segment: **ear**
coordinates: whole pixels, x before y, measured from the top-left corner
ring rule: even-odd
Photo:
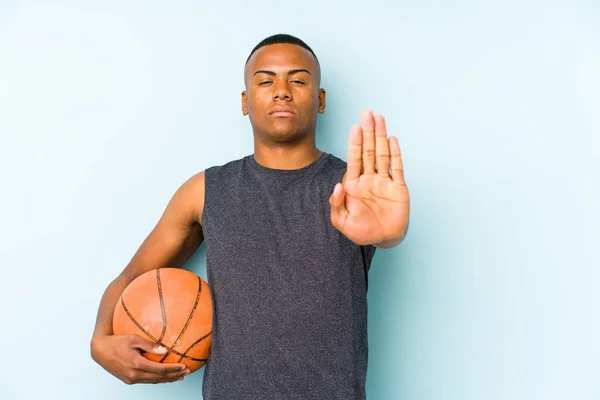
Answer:
[[[246,91],[244,91],[241,93],[242,99],[242,112],[244,116],[248,115],[248,106],[247,95]]]
[[[323,89],[319,89],[319,95],[318,93],[319,102],[318,111],[320,114],[324,114],[326,103],[326,91]]]

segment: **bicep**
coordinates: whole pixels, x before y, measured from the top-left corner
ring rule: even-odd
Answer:
[[[156,225],[140,246],[123,272],[132,279],[148,271],[159,268],[174,267],[180,267],[191,257],[204,240],[200,218],[204,201],[204,175],[202,171],[188,180],[175,192]]]

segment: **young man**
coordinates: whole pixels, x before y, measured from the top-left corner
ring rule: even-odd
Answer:
[[[367,364],[367,275],[376,247],[389,248],[397,245],[404,239],[409,223],[409,195],[403,175],[399,144],[395,137],[388,138],[383,117],[364,111],[359,125],[351,127],[347,162],[316,148],[317,113],[324,113],[326,92],[320,88],[320,66],[315,54],[304,42],[290,35],[275,35],[260,42],[248,57],[245,70],[245,90],[242,94],[242,112],[249,116],[254,136],[254,154],[219,166],[213,166],[192,177],[177,190],[157,224],[120,275],[108,286],[101,301],[91,347],[92,358],[109,372],[128,384],[168,382],[182,379],[188,372],[182,364],[159,364],[143,358],[138,351],[165,352],[155,344],[133,335],[112,335],[112,314],[119,296],[133,279],[151,269],[182,266],[204,240],[206,244],[207,272],[214,308],[212,347],[204,375],[203,392],[204,400],[259,399],[364,399]]]

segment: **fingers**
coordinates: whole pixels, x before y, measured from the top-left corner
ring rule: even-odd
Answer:
[[[389,178],[390,158],[390,150],[387,138],[387,132],[384,118],[382,115],[378,115],[374,118],[375,126],[375,134],[376,156],[377,173],[383,178]]]
[[[377,172],[379,176],[386,179],[390,177],[396,182],[404,182],[403,169],[403,165],[398,141],[396,137],[387,138],[387,130],[385,120],[381,114],[374,117],[372,111],[367,109],[362,112],[360,126],[352,126],[350,133],[347,166],[346,179],[351,180],[359,178],[362,173],[368,175]]]
[[[132,381],[138,383],[150,383],[171,382],[179,379],[189,373],[189,370],[185,364],[181,363],[161,363],[149,360],[141,355],[135,357],[132,374],[134,375]],[[168,349],[155,343],[146,340],[136,335],[131,335],[131,348],[138,349],[156,354],[165,354]]]
[[[150,372],[144,371],[139,371],[135,370],[129,380],[130,382],[135,383],[167,383],[182,380],[188,373],[189,375],[189,370],[185,370],[176,372],[171,372],[163,374],[158,374]]]
[[[156,354],[165,354],[167,350],[166,348],[150,341],[144,339],[136,335],[130,335],[131,344],[132,348],[137,349]]]
[[[184,371],[187,369],[187,365],[180,363],[162,363],[151,361],[141,356],[141,359],[137,360],[136,367],[137,370],[148,372],[159,375],[164,375]]]
[[[177,363],[164,364],[151,361],[141,356],[134,361],[134,366],[128,379],[133,383],[164,383],[171,382],[183,379],[184,376],[188,375],[190,371],[185,364]]]
[[[364,171],[364,174],[375,174],[375,122],[373,117],[373,113],[369,110],[365,110],[361,115],[361,126],[363,134],[362,143],[362,159]]]
[[[391,156],[391,175],[394,182],[404,183],[403,164],[398,139],[393,136],[388,139]]]
[[[349,180],[357,179],[361,175],[362,159],[362,151],[363,133],[361,127],[358,125],[353,125],[350,131],[349,143],[347,161],[347,166],[346,179]]]

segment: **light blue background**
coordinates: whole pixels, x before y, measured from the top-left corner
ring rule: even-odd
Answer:
[[[172,385],[124,385],[95,364],[89,356],[89,342],[101,293],[126,264],[153,227],[176,188],[197,171],[253,153],[250,122],[240,114],[240,93],[243,89],[243,64],[251,48],[266,36],[281,32],[295,34],[312,46],[321,60],[329,104],[319,123],[318,146],[346,160],[348,130],[366,107],[386,116],[389,134],[399,137],[412,203],[411,230],[403,245],[391,250],[378,250],[370,275],[369,300],[370,357],[367,383],[369,400],[600,399],[599,242],[600,236],[600,6],[594,1],[297,1],[211,2],[113,1],[0,1],[0,172],[1,352],[0,387],[3,399],[201,399],[202,371]],[[204,246],[186,266],[205,277]]]

